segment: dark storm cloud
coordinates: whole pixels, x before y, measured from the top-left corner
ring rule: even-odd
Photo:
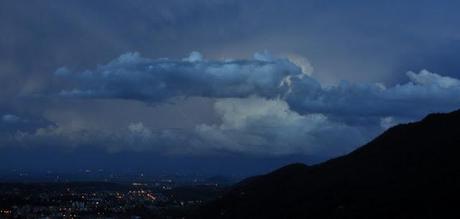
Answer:
[[[338,85],[317,89],[312,92],[308,85],[304,84],[302,80],[295,80],[292,84],[292,93],[287,96],[287,101],[292,105],[293,109],[303,112],[318,112],[328,114],[339,115],[345,117],[357,117],[361,116],[367,118],[393,116],[412,119],[419,118],[424,115],[431,112],[439,112],[453,110],[460,106],[460,80],[453,78],[432,73],[426,70],[423,70],[418,73],[410,72],[407,73],[408,82],[395,85],[396,86],[387,87],[382,84],[358,83],[352,83],[344,81]]]
[[[38,128],[49,126],[54,124],[42,117],[39,117],[31,115],[19,115],[8,113],[3,113],[3,115],[0,111],[0,133],[8,133],[13,134],[17,132],[18,131],[22,131],[26,132],[30,131],[34,131]]]
[[[193,52],[190,56],[181,60],[157,59],[142,58],[138,53],[127,53],[105,65],[101,65],[96,69],[73,74],[64,68],[60,68],[56,72],[57,77],[62,77],[71,81],[76,81],[77,87],[61,91],[60,95],[68,97],[109,98],[135,99],[153,102],[160,102],[174,97],[183,96],[187,97],[193,96],[217,98],[230,97],[246,97],[250,95],[258,95],[268,97],[275,97],[285,92],[287,87],[282,86],[282,81],[289,76],[295,76],[302,75],[301,68],[286,59],[272,59],[269,54],[255,54],[255,59],[243,60],[204,60],[199,53]]]
[[[65,89],[59,93],[65,97],[107,98],[118,98],[142,100],[149,102],[162,102],[173,97],[184,96],[193,96],[215,98],[241,98],[253,95],[268,98],[284,98],[291,108],[301,113],[319,113],[343,117],[372,117],[381,118],[389,116],[414,119],[430,112],[451,110],[460,105],[460,83],[458,79],[440,75],[424,70],[418,73],[408,72],[406,82],[389,87],[376,83],[355,83],[343,81],[337,85],[325,86],[301,70],[302,68],[287,59],[272,57],[268,54],[256,54],[255,59],[237,60],[203,60],[201,54],[194,52],[187,58],[182,60],[156,59],[143,58],[138,53],[128,53],[105,65],[101,65],[95,70],[89,70],[77,73],[71,73],[61,68],[56,73],[57,77],[62,77],[75,83],[76,87]]]
[[[17,137],[22,135],[26,133],[32,133],[41,128],[46,127],[50,127],[55,124],[48,120],[44,118],[31,115],[20,115],[12,114],[8,112],[0,112],[0,148],[12,146],[14,147],[19,145],[19,142],[17,141]]]

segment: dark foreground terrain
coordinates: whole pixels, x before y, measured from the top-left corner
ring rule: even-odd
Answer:
[[[308,166],[301,164],[294,164],[284,167],[269,174],[248,179],[242,182],[221,198],[204,207],[195,217],[200,218],[460,218],[460,110],[446,114],[432,114],[419,122],[393,127],[369,143],[349,154],[318,165]]]

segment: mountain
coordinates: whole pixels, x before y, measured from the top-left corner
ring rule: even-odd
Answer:
[[[345,156],[339,157],[317,165],[291,164],[266,175],[252,177],[241,182],[219,199],[205,206],[199,213],[199,218],[460,218],[460,110],[445,114],[430,114],[420,122],[398,125],[388,130],[367,144]]]

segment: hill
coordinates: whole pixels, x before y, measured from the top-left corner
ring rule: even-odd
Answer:
[[[388,130],[367,144],[347,155],[333,159],[318,165],[308,166],[301,164],[288,165],[269,174],[246,179],[216,201],[205,206],[200,212],[199,218],[443,218],[459,218],[460,214],[457,210],[460,202],[460,110],[445,114],[430,114],[420,122],[398,125]]]

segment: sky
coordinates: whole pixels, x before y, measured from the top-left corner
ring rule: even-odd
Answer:
[[[291,162],[315,163],[348,153],[395,125],[415,121],[432,112],[446,112],[460,108],[460,28],[459,1],[369,1],[359,0],[337,1],[295,0],[280,1],[208,0],[134,0],[130,1],[74,0],[6,0],[0,3],[0,171],[7,172],[13,169],[71,171],[90,168],[105,168],[113,171],[174,172],[220,174],[258,174]]]

